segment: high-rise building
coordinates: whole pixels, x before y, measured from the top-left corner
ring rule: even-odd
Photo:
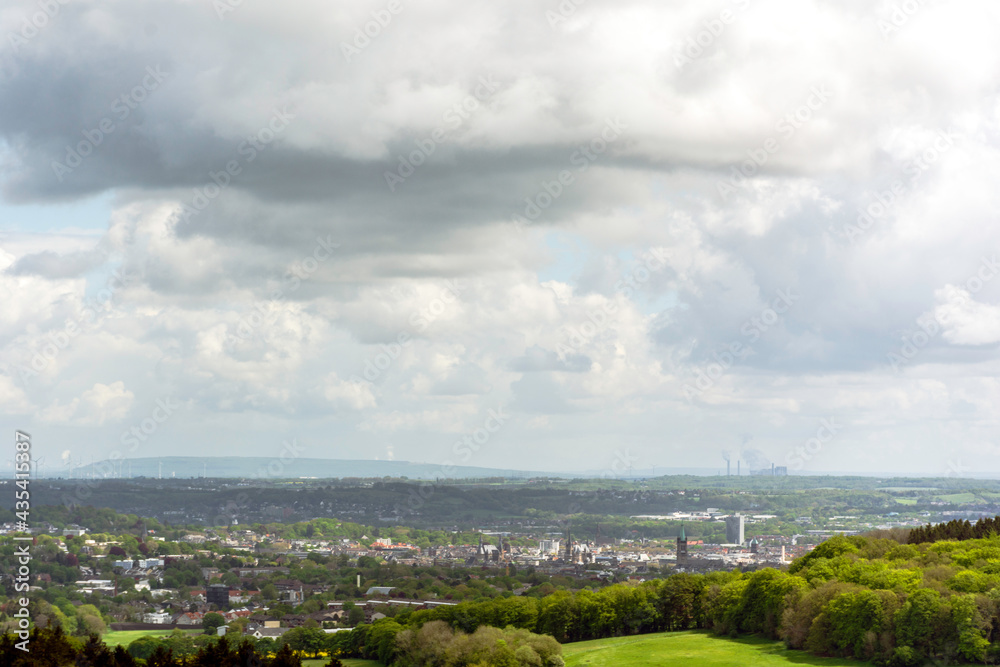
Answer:
[[[728,544],[743,544],[744,540],[744,533],[745,517],[738,513],[725,519],[726,527],[726,539]]]
[[[221,609],[227,608],[229,604],[229,589],[228,585],[218,584],[212,584],[207,587],[206,594],[206,602],[209,604],[215,604]]]
[[[546,539],[544,540],[540,540],[539,545],[539,550],[542,555],[558,555],[560,548],[560,539]]]

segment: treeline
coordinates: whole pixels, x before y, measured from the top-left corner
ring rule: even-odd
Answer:
[[[90,636],[86,643],[65,635],[59,625],[53,625],[45,628],[32,630],[26,652],[17,647],[17,642],[22,641],[9,633],[0,637],[0,665],[7,667],[60,667],[73,665],[83,667],[301,667],[301,659],[286,645],[272,655],[258,653],[250,641],[230,642],[224,637],[203,647],[190,657],[176,658],[170,651],[160,648],[144,661],[135,658],[121,646],[111,649],[96,635]]]
[[[141,637],[130,644],[126,653],[131,658],[144,661],[147,666],[159,665],[164,656],[169,655],[178,660],[192,660],[198,656],[241,655],[293,655],[317,658],[326,656],[377,660],[383,664],[401,667],[415,667],[425,665],[500,665],[508,667],[563,667],[562,646],[551,637],[512,627],[502,629],[481,625],[468,634],[442,621],[432,621],[405,627],[392,618],[386,618],[369,625],[359,625],[354,630],[328,634],[316,627],[301,627],[288,630],[278,640],[243,638],[236,644],[224,644],[222,649],[213,637],[207,645],[197,646],[197,642],[208,637],[195,638],[177,631],[166,637]],[[243,662],[222,662],[206,664],[241,667]],[[199,665],[203,663],[180,662],[185,665]],[[285,663],[271,663],[276,667]]]
[[[948,540],[962,540],[979,539],[1000,534],[1000,515],[993,518],[983,518],[972,524],[967,520],[953,520],[946,523],[930,524],[912,529],[909,534],[908,544],[918,544]]]
[[[338,657],[369,659],[397,667],[416,667],[426,665],[451,665],[458,667],[469,665],[495,665],[507,667],[563,667],[562,646],[552,637],[535,633],[528,628],[507,624],[503,629],[486,624],[470,625],[468,632],[450,622],[417,616],[409,619],[400,617],[380,619],[371,624],[360,625],[351,631],[329,634],[322,641],[322,646],[306,644],[305,632],[293,637],[282,637],[279,643],[286,642],[294,649],[310,653],[319,650]]]

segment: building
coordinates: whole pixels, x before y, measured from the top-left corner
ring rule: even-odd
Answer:
[[[212,584],[207,587],[206,594],[206,602],[210,605],[214,604],[221,609],[228,607],[229,603],[229,589],[228,585],[218,584]]]
[[[684,528],[682,524],[680,533],[676,540],[676,563],[678,566],[687,564],[688,560],[688,544]]]
[[[260,628],[258,627],[250,634],[257,639],[266,638],[277,640],[289,629],[277,627],[271,628]]]
[[[491,562],[495,563],[499,562],[501,553],[499,548],[495,545],[489,544],[484,542],[482,533],[479,534],[479,543],[477,548],[476,557],[477,562],[487,563]]]
[[[147,613],[143,615],[143,622],[149,624],[168,624],[171,620],[171,614],[166,612],[156,612],[154,613]]]
[[[540,540],[539,545],[539,550],[542,555],[556,555],[559,553],[561,540],[557,539],[546,539],[544,540]]]
[[[745,517],[738,513],[725,519],[726,527],[726,541],[730,544],[743,544],[744,540]]]

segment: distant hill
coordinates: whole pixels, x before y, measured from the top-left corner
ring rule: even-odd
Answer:
[[[205,476],[212,478],[250,478],[273,479],[284,478],[407,477],[413,479],[455,478],[460,479],[489,477],[526,478],[538,476],[561,477],[577,477],[581,475],[565,475],[532,471],[463,466],[455,466],[445,469],[440,465],[402,461],[354,460],[299,458],[282,461],[277,458],[259,457],[169,457],[141,458],[115,462],[105,460],[73,468],[72,478],[146,477],[157,478],[162,473],[162,477],[193,478]],[[68,470],[58,471],[46,471],[46,477],[69,477]]]
[[[148,457],[115,462],[106,460],[75,467],[72,472],[64,468],[44,469],[43,478],[69,478],[158,477],[162,468],[162,477],[193,478],[205,476],[212,478],[340,478],[350,477],[371,478],[389,477],[429,480],[442,478],[463,479],[494,477],[521,479],[540,477],[571,479],[591,479],[606,478],[638,480],[668,476],[719,477],[721,470],[710,468],[659,467],[629,470],[540,471],[464,466],[456,466],[446,469],[440,464],[418,463],[405,461],[301,458],[284,460],[272,457],[220,457],[166,456],[157,458]],[[864,473],[796,471],[794,476],[851,477],[894,477],[893,473]],[[996,472],[977,475],[970,474],[965,477],[997,478]],[[756,477],[762,481],[770,478]]]

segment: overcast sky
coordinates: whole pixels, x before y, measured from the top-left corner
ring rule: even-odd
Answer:
[[[1000,471],[1000,248],[998,8],[992,3],[819,1],[615,2],[292,2],[67,0],[66,4],[11,1],[0,10],[0,425],[30,431],[47,475],[92,458],[185,455],[279,456],[290,439],[309,457],[403,460],[539,470],[608,470],[689,467],[724,469],[723,449],[752,467],[771,462],[799,470],[952,474]]]

